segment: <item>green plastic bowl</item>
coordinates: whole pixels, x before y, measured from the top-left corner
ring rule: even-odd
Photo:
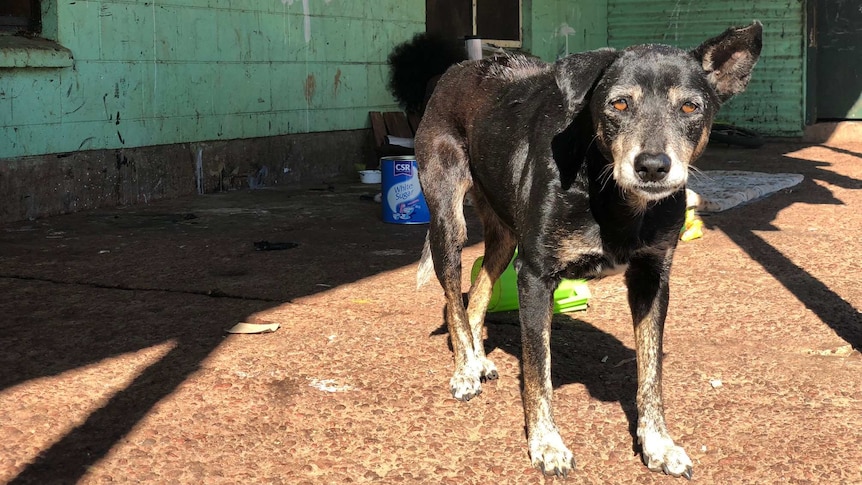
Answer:
[[[554,293],[554,313],[568,312],[586,310],[588,306],[588,301],[591,295],[585,279],[562,279]],[[514,256],[501,276],[494,284],[487,311],[492,312],[510,311],[519,309],[519,303],[517,285],[517,274],[512,263],[514,260]],[[482,266],[483,257],[479,257],[474,263],[471,272],[471,283],[475,280]]]

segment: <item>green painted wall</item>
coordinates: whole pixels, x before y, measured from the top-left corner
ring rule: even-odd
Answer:
[[[75,60],[72,68],[0,68],[0,159],[81,150],[147,146],[196,141],[261,137],[294,133],[366,128],[369,111],[396,107],[385,87],[388,73],[385,60],[392,47],[425,28],[424,0],[248,0],[156,0],[147,2],[130,0],[80,1],[44,0],[46,35],[71,50]]]
[[[611,46],[621,48],[634,44],[652,42],[675,45],[685,48],[694,47],[709,37],[719,34],[731,25],[746,25],[756,18],[764,24],[763,52],[746,92],[727,103],[719,114],[719,119],[771,135],[786,136],[800,136],[805,122],[806,76],[804,23],[805,11],[804,0],[763,0],[756,2],[737,0],[702,2],[671,0],[608,0],[608,41]]]
[[[524,48],[533,54],[547,61],[553,61],[570,53],[607,47],[607,3],[584,0],[523,0]]]
[[[0,159],[83,150],[149,146],[199,141],[262,137],[286,134],[366,128],[369,110],[392,109],[396,106],[385,88],[388,71],[385,60],[392,47],[424,29],[425,12],[423,0],[259,0],[244,2],[233,0],[127,0],[81,1],[43,0],[45,35],[70,49],[75,59],[72,68],[0,68]],[[550,62],[570,52],[653,41],[692,46],[729,25],[759,18],[766,24],[765,51],[748,92],[725,107],[723,118],[773,134],[798,134],[803,124],[804,68],[801,0],[770,0],[756,5],[742,2],[692,4],[669,0],[613,0],[598,2],[583,0],[523,0],[524,49]]]

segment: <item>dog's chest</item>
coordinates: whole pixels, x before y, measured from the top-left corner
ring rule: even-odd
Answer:
[[[564,272],[568,278],[601,278],[622,273],[627,269],[628,265],[627,261],[620,261],[608,254],[602,251],[585,253],[572,260],[564,263]]]
[[[599,278],[624,272],[628,266],[628,258],[625,251],[618,251],[608,247],[595,230],[577,234],[572,234],[560,239],[557,244],[557,258],[564,273],[570,278]]]

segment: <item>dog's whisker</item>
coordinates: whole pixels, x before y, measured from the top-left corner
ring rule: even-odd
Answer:
[[[607,175],[600,175],[599,178],[599,182],[601,183],[601,187],[600,189],[601,191],[605,191],[612,177],[611,176],[609,172]]]
[[[702,176],[706,176],[705,172],[698,167],[697,167],[693,165],[688,165],[687,170],[691,173]]]
[[[688,166],[689,176],[690,176],[699,182],[710,182],[714,178],[699,168],[690,165]]]
[[[587,150],[589,150],[592,146],[594,142],[598,139],[598,135],[596,133],[591,139],[587,146]]]
[[[606,164],[601,168],[603,169],[599,172],[598,177],[600,179],[607,177],[611,175],[613,165],[611,164]]]
[[[605,190],[610,182],[612,178],[613,172],[613,164],[606,164],[599,173],[597,178],[601,185],[601,190]]]
[[[597,176],[597,181],[600,182],[601,190],[605,190],[611,181],[613,177],[613,170],[614,166],[613,163],[609,163],[604,165],[602,169]],[[590,140],[587,146],[587,152],[591,148],[598,138],[598,134],[594,134]]]

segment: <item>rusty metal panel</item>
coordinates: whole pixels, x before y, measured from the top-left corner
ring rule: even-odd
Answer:
[[[730,26],[746,25],[756,18],[764,24],[764,46],[761,58],[746,92],[726,104],[718,116],[720,120],[775,136],[798,136],[802,134],[805,116],[805,85],[804,20],[805,8],[803,0],[763,0],[756,2],[744,0],[724,0],[704,2],[689,0],[608,0],[608,44],[618,48],[641,43],[663,43],[685,48],[693,48],[710,36],[717,35]]]

